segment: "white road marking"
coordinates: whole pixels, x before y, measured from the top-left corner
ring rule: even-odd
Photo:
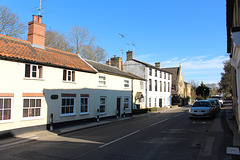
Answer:
[[[175,115],[174,118],[175,118],[184,114],[185,113],[180,113],[182,114]]]
[[[114,140],[99,147],[100,148],[102,148],[106,146],[116,142],[120,140],[130,136],[139,132],[141,130],[138,130],[136,131],[124,136]]]
[[[165,119],[160,121],[150,125],[151,127],[163,122],[168,120],[169,119]]]

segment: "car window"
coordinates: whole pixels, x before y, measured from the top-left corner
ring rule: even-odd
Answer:
[[[193,105],[193,107],[210,107],[210,103],[208,102],[195,102]]]

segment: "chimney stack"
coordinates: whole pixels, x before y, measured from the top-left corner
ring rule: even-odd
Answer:
[[[30,41],[34,47],[36,47],[44,49],[45,43],[45,31],[46,25],[44,24],[42,24],[42,17],[40,14],[37,19],[37,16],[35,15],[33,15],[33,19],[32,21],[28,23],[28,41]],[[36,20],[38,19],[38,21]]]
[[[134,51],[127,51],[127,61],[131,61],[130,60],[134,59]]]
[[[155,65],[155,67],[160,68],[161,68],[161,63],[160,62],[156,62]]]
[[[117,58],[115,54],[114,57],[111,58],[111,62],[110,62],[112,67],[113,66],[114,66],[120,69],[121,71],[123,69],[122,64],[122,58],[118,57]]]

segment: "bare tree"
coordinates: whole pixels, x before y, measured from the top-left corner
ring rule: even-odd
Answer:
[[[45,34],[45,46],[46,46],[57,49],[62,50],[68,52],[74,52],[74,47],[72,47],[68,41],[66,36],[63,34],[61,34],[56,31],[54,31],[50,29],[51,30],[47,30]]]
[[[15,14],[11,13],[10,9],[9,9],[5,6],[0,6],[0,33],[9,36],[18,38],[22,37],[20,36],[25,33],[26,26],[22,23],[19,22],[19,17]]]
[[[95,41],[96,41],[95,37],[91,36],[86,28],[82,28],[78,26],[75,26],[70,29],[69,34],[71,44],[74,46],[74,51],[75,53],[80,55],[83,58],[99,61],[105,60],[107,54],[104,49],[103,49],[100,47],[95,45]]]

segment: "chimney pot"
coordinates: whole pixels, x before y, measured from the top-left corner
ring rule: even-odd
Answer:
[[[37,15],[33,15],[33,21],[35,21],[36,23],[37,19]]]
[[[38,15],[38,22],[41,23],[42,23],[42,16],[40,15]]]
[[[109,58],[107,62],[106,60],[106,64],[108,65],[111,65],[111,62]]]

